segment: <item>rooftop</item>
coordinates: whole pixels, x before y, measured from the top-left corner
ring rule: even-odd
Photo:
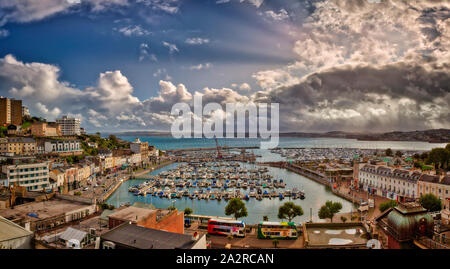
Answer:
[[[61,239],[67,241],[73,239],[75,239],[81,242],[87,234],[87,232],[75,229],[71,227],[68,227],[60,236]]]
[[[0,242],[5,241],[11,240],[11,239],[23,237],[32,235],[33,233],[14,223],[0,216]]]
[[[38,202],[33,202],[15,206],[12,210],[11,208],[5,209],[0,209],[0,215],[6,218],[11,220],[16,219],[21,219],[38,220],[60,215],[72,211],[83,208],[87,206],[87,204],[78,202],[58,199],[51,199],[53,200]]]
[[[367,243],[366,235],[367,231],[361,223],[309,223],[304,225],[307,241],[306,246],[310,248],[321,248],[344,247],[344,248],[351,247],[365,247]]]
[[[189,249],[195,242],[190,235],[181,234],[152,229],[147,228],[127,223],[125,223],[100,236],[103,240],[110,241],[128,247],[140,249]]]
[[[123,209],[121,209],[113,213],[108,216],[110,218],[118,219],[128,221],[134,221],[138,222],[147,218],[151,215],[157,212],[157,210],[156,210],[145,208],[130,206]]]

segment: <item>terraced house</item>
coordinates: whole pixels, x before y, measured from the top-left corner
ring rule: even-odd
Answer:
[[[406,198],[418,198],[417,185],[418,181],[422,175],[422,174],[416,171],[410,171],[397,168],[392,168],[380,165],[362,164],[359,170],[359,174],[358,175],[360,188],[373,194],[391,199],[398,200]]]
[[[33,138],[22,137],[19,137],[15,138],[1,138],[0,141],[0,153],[8,153],[14,155],[33,155],[37,153],[37,149],[36,142]]]

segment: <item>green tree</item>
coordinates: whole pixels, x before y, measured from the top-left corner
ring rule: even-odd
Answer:
[[[245,204],[242,200],[238,198],[235,198],[230,200],[225,208],[225,213],[227,216],[232,215],[237,219],[243,217],[247,217],[248,215],[247,210]]]
[[[428,152],[422,152],[424,153],[420,154],[420,159],[425,160],[429,159],[428,158]]]
[[[193,212],[194,211],[190,208],[188,207],[184,209],[184,215],[187,216],[191,215]]]
[[[297,205],[296,205],[292,202],[286,202],[281,206],[279,207],[278,218],[281,219],[288,219],[290,223],[295,217],[300,216],[304,214],[302,209],[301,206]]]
[[[420,197],[419,201],[422,206],[430,212],[439,211],[442,209],[442,203],[440,199],[434,195],[432,194],[425,194]]]
[[[269,221],[269,217],[267,216],[263,216],[263,221]]]
[[[392,156],[393,154],[393,153],[392,149],[388,148],[387,150],[386,148],[385,155],[388,156]]]
[[[329,200],[320,208],[319,213],[319,218],[322,219],[330,218],[331,223],[333,220],[334,215],[339,212],[342,208],[342,204],[338,202],[334,202]]]
[[[432,149],[428,156],[428,160],[427,158],[428,163],[432,163],[435,165],[435,169],[443,168],[448,166],[448,164],[450,157],[450,152],[443,148],[435,148],[433,149]]]
[[[393,208],[398,205],[397,201],[393,200],[388,201],[384,202],[379,205],[379,209],[382,213],[383,212],[390,208]]]
[[[341,216],[341,220],[344,224],[347,220],[348,219],[344,216]]]
[[[279,240],[278,239],[274,239],[272,242],[272,246],[273,244],[274,248],[278,248],[277,247],[279,244]]]
[[[173,206],[170,206],[169,205],[168,210],[172,211],[176,210],[176,207],[172,205]]]

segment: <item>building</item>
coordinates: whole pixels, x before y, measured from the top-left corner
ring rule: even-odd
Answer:
[[[303,223],[303,235],[304,247],[308,249],[366,249],[368,240],[368,232],[362,223]]]
[[[61,130],[60,125],[56,123],[36,122],[32,124],[31,129],[31,134],[35,136],[42,137],[54,137],[61,136]]]
[[[418,190],[419,196],[426,194],[432,194],[439,198],[442,203],[441,218],[444,224],[450,224],[450,210],[449,206],[450,196],[450,176],[446,176],[430,175],[425,174],[418,180]]]
[[[81,133],[80,127],[81,123],[81,120],[76,118],[70,118],[67,116],[63,116],[62,118],[56,119],[56,123],[58,123],[61,127],[61,135],[64,136],[69,136],[80,135]]]
[[[201,236],[195,235],[195,236],[184,234],[175,233],[147,228],[126,222],[105,233],[100,236],[100,248],[103,249],[206,249],[206,235]]]
[[[130,222],[143,227],[162,230],[175,233],[184,233],[184,213],[176,210],[158,209],[141,208],[141,207],[130,206],[123,209],[121,209],[112,214],[108,216],[109,221],[108,224],[109,228],[112,229],[126,222]]]
[[[141,160],[144,161],[148,159],[149,155],[149,146],[148,142],[141,142],[139,138],[138,137],[135,141],[130,143],[130,148],[133,153],[142,155],[141,156]]]
[[[63,188],[63,192],[64,194],[68,192],[66,191],[70,191],[78,188],[80,184],[80,181],[78,181],[78,171],[77,167],[72,167],[68,166],[70,167],[64,167],[63,166],[62,171],[64,171],[65,179],[65,183]]]
[[[382,244],[384,248],[392,249],[413,248],[415,239],[419,237],[431,237],[433,234],[433,230],[434,224],[432,216],[419,204],[415,202],[410,202],[406,203],[400,203],[397,207],[388,209],[376,219],[376,229],[375,233],[378,235],[378,239]]]
[[[27,118],[31,117],[31,115],[28,107],[24,106],[22,106],[22,116],[25,117],[29,117]]]
[[[0,97],[0,124],[3,125],[7,125],[11,124],[16,125],[21,125],[22,123],[22,100],[18,100],[6,98],[4,97]]]
[[[8,153],[14,155],[33,155],[37,153],[37,148],[36,141],[32,138],[22,137],[18,137],[16,138],[0,138],[0,153]]]
[[[54,169],[49,172],[50,183],[53,187],[53,189],[58,191],[59,193],[63,193],[64,185],[66,181],[65,176],[65,172],[60,169]]]
[[[14,209],[0,209],[0,216],[1,216],[23,227],[28,230],[33,231],[44,232],[50,229],[72,222],[80,220],[96,212],[96,205],[94,200],[75,196],[63,195],[58,195],[54,198],[46,201],[34,202],[14,206]]]
[[[49,140],[44,142],[44,151],[46,154],[50,154],[62,156],[70,156],[81,155],[83,151],[82,152],[81,144],[79,140]]]
[[[406,198],[418,198],[417,185],[418,181],[422,174],[416,171],[412,171],[395,168],[391,168],[386,166],[380,165],[360,164],[359,174],[358,176],[359,188],[372,194],[396,200],[402,200]]]
[[[79,249],[84,247],[89,244],[93,243],[95,237],[87,232],[72,228],[73,227],[68,227],[65,231],[58,235],[57,238],[65,247],[70,248]]]
[[[7,164],[2,166],[2,172],[6,177],[9,185],[13,185],[25,187],[27,191],[35,191],[50,190],[51,188],[49,180],[49,166],[47,162],[43,162],[32,159],[13,159]]]
[[[0,247],[7,249],[33,249],[32,241],[34,234],[33,232],[27,230],[11,221],[8,220],[0,216]]]

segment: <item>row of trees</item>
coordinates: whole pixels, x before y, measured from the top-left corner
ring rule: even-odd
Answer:
[[[278,216],[279,219],[287,219],[290,223],[295,217],[302,216],[304,213],[302,207],[292,202],[287,202],[279,207]],[[225,214],[228,216],[232,215],[236,219],[249,216],[244,202],[240,198],[235,198],[230,200],[225,208]],[[342,208],[342,204],[338,202],[328,201],[319,209],[318,215],[320,219],[330,219],[330,222],[333,222],[333,218]],[[438,198],[432,194],[426,194],[420,197],[419,201],[422,206],[430,212],[439,211],[442,209],[442,204],[439,198]],[[393,208],[399,204],[394,199],[380,204],[379,208],[382,213],[389,208]],[[186,208],[184,212],[186,216],[192,214],[192,209]],[[268,222],[268,217],[264,215],[263,220]],[[340,219],[345,222],[347,218],[344,217]]]
[[[232,216],[236,219],[249,216],[245,204],[240,198],[235,198],[230,200],[225,208],[225,214],[228,216]],[[304,213],[302,207],[292,202],[286,202],[279,208],[278,215],[278,219],[287,219],[290,223],[295,217],[302,216]],[[332,223],[334,217],[342,208],[342,204],[338,202],[327,201],[319,210],[319,219],[325,219],[329,218]],[[190,215],[193,211],[189,207],[184,210],[185,215]],[[263,220],[268,222],[268,217],[264,216]]]

